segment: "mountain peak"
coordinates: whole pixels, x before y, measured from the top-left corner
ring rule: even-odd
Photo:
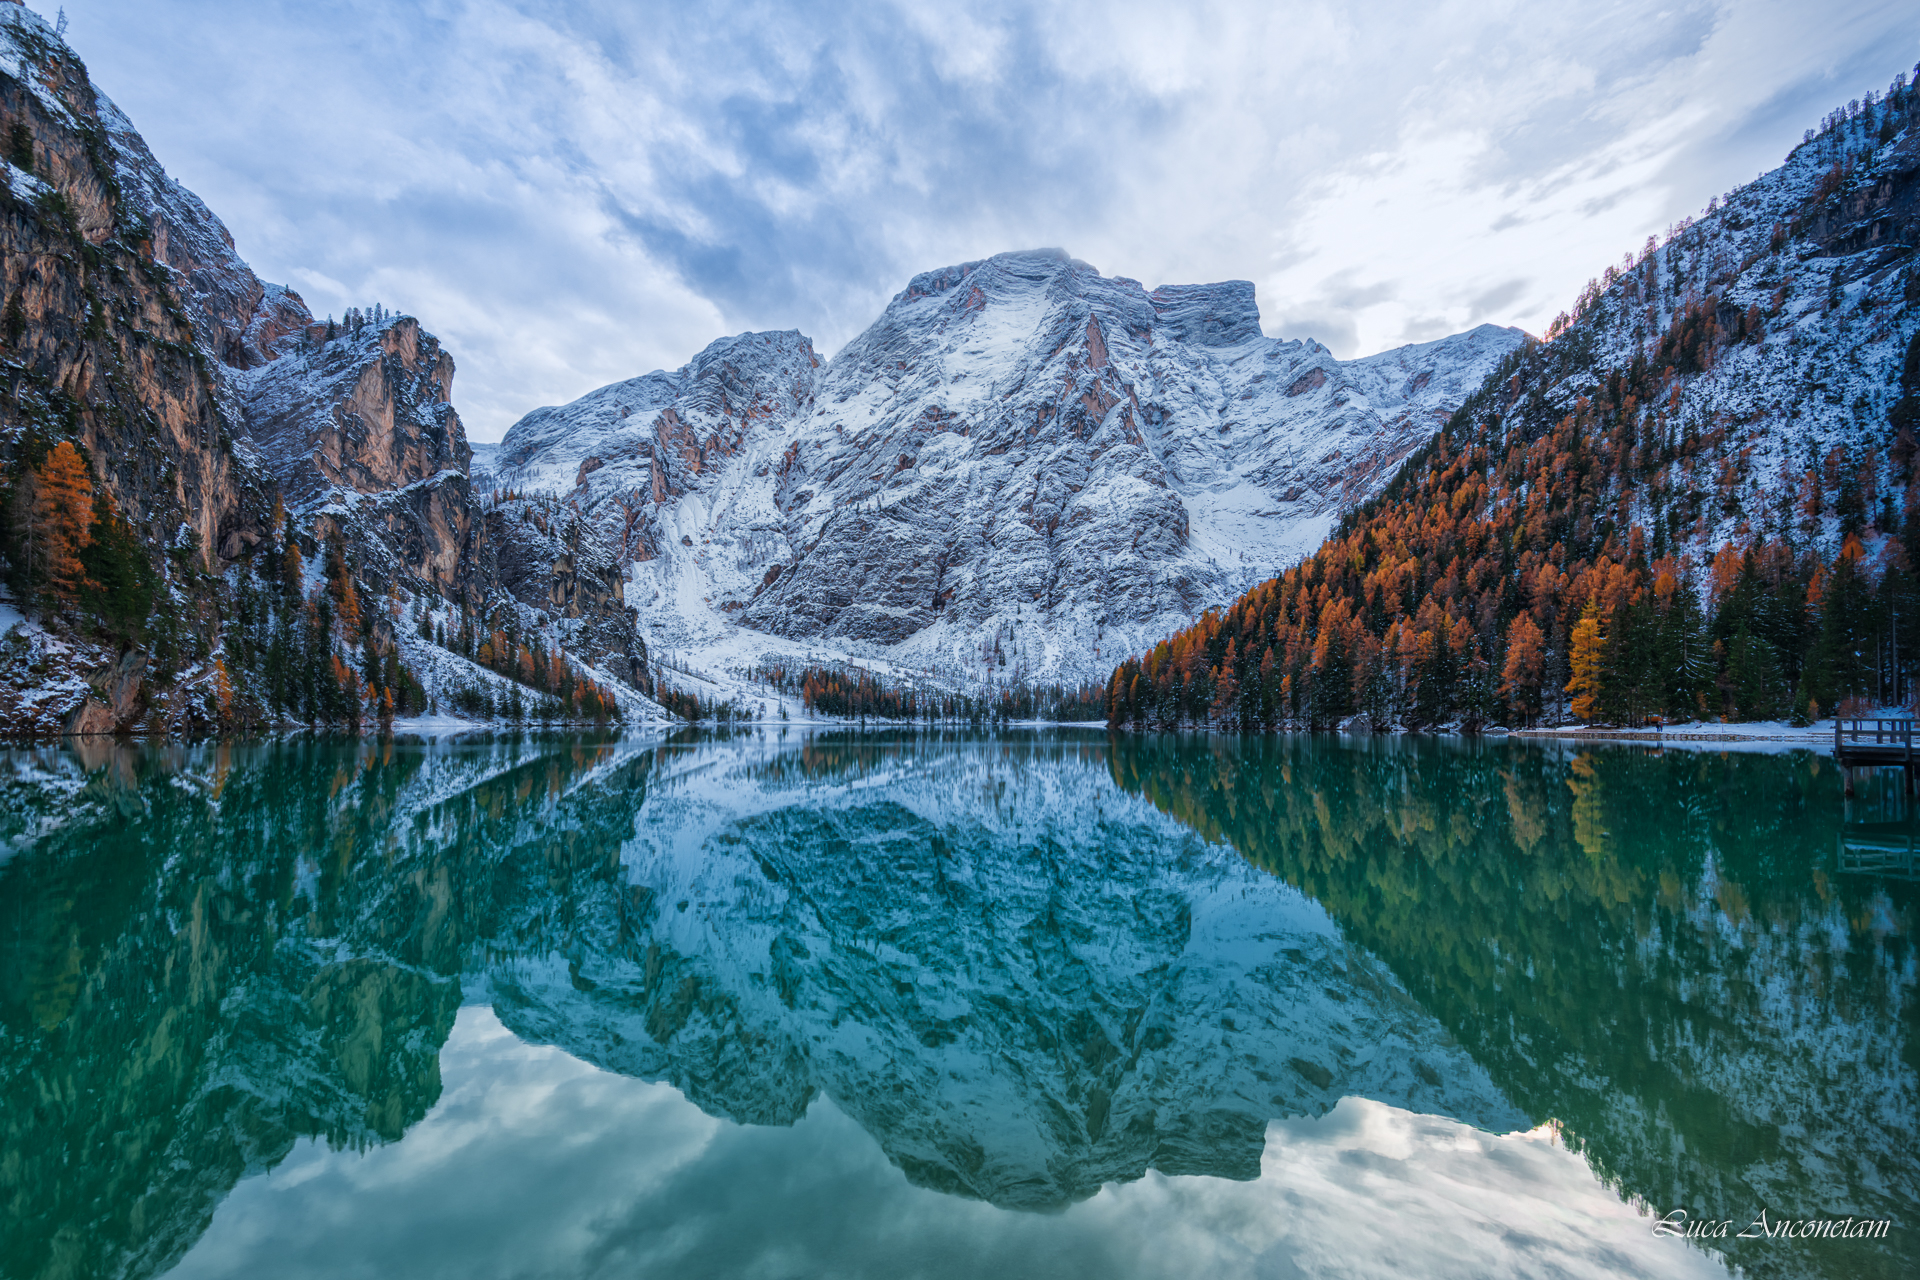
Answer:
[[[1263,336],[1254,283],[1242,279],[1208,284],[1161,286],[1148,295],[1160,321],[1181,341],[1209,347],[1231,346]]]
[[[714,343],[682,370],[603,388],[570,405],[535,411],[509,430],[501,458],[511,485],[558,493],[620,532],[635,561],[633,599],[659,643],[684,649],[745,622],[767,641],[823,642],[936,670],[943,684],[1090,674],[1111,648],[1131,646],[1166,619],[1185,619],[1311,548],[1343,505],[1371,493],[1394,463],[1427,437],[1523,335],[1497,329],[1364,362],[1339,362],[1319,346],[1265,338],[1252,282],[1237,280],[1153,289],[1050,248],[1009,252],[920,273],[823,369],[798,333],[740,335]]]

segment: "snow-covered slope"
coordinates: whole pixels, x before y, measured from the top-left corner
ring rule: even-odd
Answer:
[[[1836,551],[1849,487],[1880,531],[1891,531],[1920,504],[1920,488],[1912,484],[1913,431],[1920,430],[1920,411],[1894,414],[1895,405],[1920,393],[1920,267],[1920,94],[1904,89],[1836,113],[1823,131],[1796,148],[1780,167],[1735,190],[1593,283],[1551,349],[1565,349],[1544,378],[1516,379],[1513,397],[1539,399],[1522,410],[1541,417],[1580,412],[1582,396],[1622,410],[1645,444],[1682,457],[1678,470],[1642,487],[1622,485],[1621,501],[1661,545],[1690,550],[1701,564],[1728,540],[1744,546],[1758,535],[1818,539]],[[1658,396],[1630,394],[1648,375],[1659,380]]]
[[[748,334],[715,342],[686,367],[604,387],[566,406],[536,410],[509,430],[499,464],[502,482],[566,496],[616,535],[636,566],[630,595],[659,646],[739,649],[726,621],[789,640],[872,656],[958,684],[1013,677],[1075,678],[1104,672],[1114,654],[1185,621],[1315,546],[1338,513],[1375,490],[1402,456],[1427,437],[1523,336],[1494,326],[1356,361],[1339,361],[1317,343],[1266,338],[1248,282],[1147,289],[1054,251],[1009,253],[916,276],[874,325],[825,366],[798,332]]]

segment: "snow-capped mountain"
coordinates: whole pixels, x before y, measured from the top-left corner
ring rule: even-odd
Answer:
[[[715,342],[685,367],[603,387],[566,406],[533,411],[508,431],[498,464],[503,482],[565,496],[615,537],[636,566],[629,596],[660,641],[681,648],[715,640],[731,622],[771,636],[876,656],[954,680],[1101,675],[1112,659],[1314,548],[1339,513],[1373,492],[1524,337],[1493,326],[1348,362],[1314,342],[1266,338],[1249,282],[1148,289],[1052,250],[1006,254],[915,276],[875,324],[826,364],[798,332],[745,334]]]

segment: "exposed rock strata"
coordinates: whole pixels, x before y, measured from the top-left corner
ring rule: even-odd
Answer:
[[[261,284],[234,255],[226,231],[199,202],[165,175],[117,110],[89,84],[84,67],[36,14],[10,4],[0,7],[0,136],[23,130],[31,140],[31,173],[9,161],[0,195],[0,285],[20,321],[0,367],[8,383],[0,420],[5,429],[69,435],[85,447],[103,486],[154,545],[171,546],[183,524],[204,556],[235,535],[262,532],[270,506],[264,475],[237,440],[231,407],[223,402],[220,371],[228,359],[244,364],[264,357],[247,339],[263,339],[309,318],[297,295]]]
[[[799,333],[749,334],[716,342],[685,368],[607,386],[567,406],[534,411],[509,431],[499,465],[515,482],[562,494],[599,523],[637,566],[635,603],[665,616],[686,608],[689,582],[715,613],[775,635],[892,648],[900,658],[959,676],[1084,674],[1171,620],[1185,620],[1314,545],[1333,517],[1381,485],[1396,462],[1434,430],[1522,335],[1490,327],[1360,361],[1340,361],[1316,343],[1265,338],[1250,283],[1147,289],[1052,251],[1007,254],[916,276],[868,331],[825,366]]]

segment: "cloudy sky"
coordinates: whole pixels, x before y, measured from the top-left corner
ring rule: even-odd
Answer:
[[[687,358],[717,335],[797,326],[829,355],[866,326],[912,273],[1009,249],[1059,245],[1108,272],[1158,284],[1251,278],[1270,334],[1317,337],[1342,355],[1363,354],[1489,321],[1540,330],[1604,264],[1779,160],[1825,110],[1886,82],[1920,56],[1920,8],[1878,0],[1519,4],[1490,0],[1363,4],[1148,2],[651,3],[646,0],[67,0],[68,38],[173,174],[208,200],[261,276],[292,283],[320,315],[376,300],[421,317],[459,360],[455,398],[475,439],[495,439],[526,410]]]

